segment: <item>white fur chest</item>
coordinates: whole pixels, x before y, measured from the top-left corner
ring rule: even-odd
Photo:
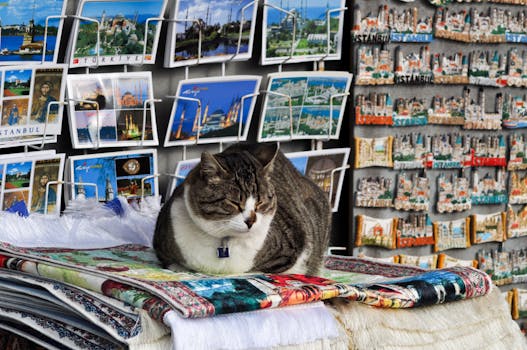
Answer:
[[[207,233],[198,226],[192,218],[183,200],[175,200],[172,205],[171,214],[175,239],[185,260],[186,266],[200,272],[218,274],[233,274],[247,272],[253,267],[253,262],[256,255],[262,247],[272,220],[272,216],[258,216],[257,222],[248,233],[229,229],[227,223],[217,222],[213,223],[224,238],[228,236],[229,258],[218,258],[217,249],[222,246],[222,238]]]

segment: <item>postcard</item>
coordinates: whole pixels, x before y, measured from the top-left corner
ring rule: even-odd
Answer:
[[[333,212],[338,211],[339,204],[344,178],[347,163],[349,158],[350,148],[335,148],[315,151],[293,152],[284,154],[291,162],[299,172],[308,177],[323,190],[327,194],[331,204]],[[178,162],[168,193],[167,198],[169,198],[175,188],[181,184],[193,168],[201,161],[197,158]]]
[[[163,17],[165,11],[167,0],[81,0],[76,16],[83,17],[74,21],[67,56],[71,67],[83,67],[109,65],[144,64],[154,64],[156,58],[161,22],[153,19]],[[147,35],[145,41],[145,28],[148,24]]]
[[[79,198],[93,198],[97,196],[98,200],[104,202],[109,201],[120,195],[130,200],[139,199],[144,196],[154,196],[159,195],[158,178],[154,176],[157,172],[157,152],[154,148],[131,151],[104,153],[69,157],[69,179],[72,185],[68,192],[68,198],[72,199]]]
[[[264,0],[262,39],[262,49],[261,64],[264,65],[323,60],[340,60],[342,40],[345,0],[329,0],[325,2],[310,0],[292,0],[285,2],[281,0]]]
[[[294,72],[269,74],[269,79],[267,91],[263,104],[262,116],[260,122],[258,137],[258,142],[277,141],[283,141],[295,139],[338,139],[350,86],[352,75],[346,72],[326,71],[324,72]]]
[[[313,151],[287,153],[286,156],[301,173],[309,178],[323,190],[328,196],[333,212],[337,212],[339,204],[341,192],[345,174],[346,166],[348,163],[350,148],[337,148],[335,149],[329,149]]]
[[[197,0],[179,0],[171,9],[165,56],[165,67],[174,67],[207,63],[246,60],[251,59],[258,2],[253,0],[233,0],[213,1]]]
[[[63,22],[57,17],[64,15],[66,6],[66,0],[38,0],[12,1],[2,1],[0,4],[0,18],[2,29],[0,45],[0,65],[17,65],[44,62],[57,63],[59,48]],[[55,18],[49,18],[46,25],[46,19],[51,16],[58,16]]]
[[[199,78],[180,81],[173,106],[164,145],[165,147],[191,144],[242,141],[246,140],[260,85],[261,76],[232,76]]]
[[[1,109],[0,118],[0,143],[11,139],[15,143],[27,136],[35,137],[39,135],[40,139],[45,135],[55,135],[61,133],[63,109],[60,103],[64,100],[65,80],[67,65],[39,65],[15,67],[5,67],[0,69],[0,74],[3,85],[0,102]]]
[[[52,181],[62,181],[65,155],[63,154],[55,154],[51,152],[31,152],[16,154],[0,158],[0,196],[1,210],[8,210],[16,206],[17,209],[24,208],[30,213],[52,214],[59,215],[61,207],[62,186],[58,184],[54,184],[46,185]]]
[[[69,118],[72,143],[74,148],[122,147],[131,146],[151,146],[158,145],[158,140],[153,93],[151,72],[142,72],[91,74],[84,74],[68,75],[67,82],[69,101]]]

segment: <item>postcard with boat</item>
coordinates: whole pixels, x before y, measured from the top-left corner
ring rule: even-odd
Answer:
[[[167,38],[167,48],[165,54],[165,67],[173,67],[218,62],[247,60],[251,58],[255,28],[255,24],[258,2],[253,0],[179,0],[171,12]]]
[[[191,144],[242,141],[246,140],[252,115],[260,86],[261,76],[227,76],[223,77],[213,77],[184,80],[180,82],[174,103],[164,146],[186,145]]]
[[[43,62],[57,63],[63,21],[59,18],[65,14],[66,0],[27,0],[23,1],[3,0],[0,4],[1,42],[0,43],[0,65],[25,64]]]
[[[71,39],[67,56],[71,67],[91,67],[111,65],[122,65],[133,64],[138,65],[155,63],[159,37],[162,22],[158,19],[164,16],[167,0],[82,0],[79,6],[76,19],[73,26]],[[145,27],[147,35],[145,39]]]

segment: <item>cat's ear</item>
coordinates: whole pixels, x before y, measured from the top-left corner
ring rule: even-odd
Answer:
[[[278,153],[279,149],[278,143],[264,143],[266,144],[261,144],[253,151],[253,155],[260,163],[264,168],[265,171],[272,171],[273,162],[276,157]]]
[[[213,155],[207,152],[203,152],[201,156],[200,170],[200,174],[203,179],[209,183],[218,183],[223,175],[226,174],[226,171],[217,160]]]

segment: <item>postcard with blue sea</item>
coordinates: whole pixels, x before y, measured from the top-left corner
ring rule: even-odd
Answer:
[[[153,175],[157,173],[157,154],[155,149],[145,149],[141,150],[94,154],[82,156],[73,156],[69,158],[69,177],[73,183],[74,190],[70,190],[72,199],[79,198],[93,198],[97,197],[99,201],[107,202],[121,195],[129,200],[140,199],[141,197],[158,195],[158,179]]]
[[[246,140],[261,80],[261,76],[227,76],[225,77],[213,77],[184,80],[180,82],[172,110],[164,146],[172,146],[202,143],[208,143],[242,141]]]
[[[154,64],[158,45],[161,22],[154,19],[163,17],[168,0],[82,0],[79,5],[77,15],[79,19],[75,20],[69,47],[69,62],[71,67],[78,67],[112,65],[141,64]]]
[[[0,5],[1,41],[0,42],[0,64],[13,65],[43,62],[47,62],[56,63],[58,55],[58,46],[60,42],[62,27],[62,22],[58,17],[64,15],[66,4],[66,0],[1,0]]]
[[[350,86],[352,75],[345,72],[327,72],[298,72],[269,74],[268,88],[263,105],[263,111],[261,115],[258,139],[259,142],[274,141],[284,141],[296,139],[338,139]]]
[[[343,29],[345,0],[265,0],[263,8],[262,50],[261,65],[290,63],[322,60],[339,60],[341,56],[341,50]]]
[[[69,107],[69,122],[73,148],[121,147],[132,146],[147,146],[158,145],[158,140],[153,99],[152,79],[151,72],[141,72],[68,75],[67,81],[68,95],[71,100]]]
[[[168,29],[165,67],[173,67],[234,60],[246,60],[251,59],[258,1],[251,0],[178,0],[172,10]]]
[[[0,157],[0,200],[1,206],[0,210],[8,210],[17,212],[23,215],[29,213],[53,214],[58,215],[60,212],[62,193],[62,186],[51,182],[59,182],[63,179],[65,154],[21,153],[7,157]]]

